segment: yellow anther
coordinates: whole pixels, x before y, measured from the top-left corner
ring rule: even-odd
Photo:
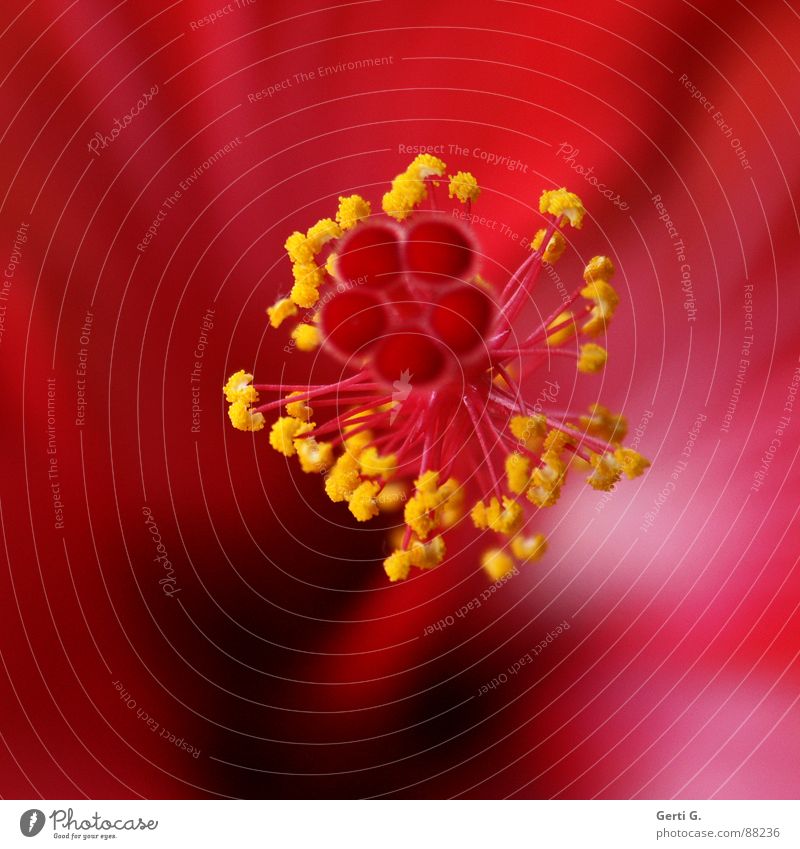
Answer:
[[[410,549],[411,557],[411,561],[413,565],[423,569],[429,569],[439,565],[444,558],[446,551],[445,542],[441,536],[436,536],[427,542],[417,541],[413,542]]]
[[[502,550],[497,548],[493,548],[484,552],[481,558],[482,567],[486,573],[493,581],[497,581],[514,571],[515,566],[512,558],[509,554]]]
[[[552,454],[560,457],[567,445],[573,441],[568,434],[558,428],[553,428],[548,433],[543,445],[543,454]]]
[[[271,326],[276,329],[288,318],[297,314],[297,305],[289,298],[281,298],[271,306],[267,308],[267,313]]]
[[[562,256],[566,248],[566,241],[560,232],[556,230],[551,237],[545,250],[542,257],[545,262],[552,264],[556,263]],[[545,234],[545,229],[539,229],[535,234],[531,244],[531,250],[540,250]]]
[[[422,179],[432,176],[442,176],[445,172],[447,166],[442,160],[435,156],[428,154],[419,154],[412,162],[407,169],[407,173],[412,174],[418,178]]]
[[[382,201],[382,208],[389,215],[400,221],[404,220],[427,196],[427,191],[424,180],[428,176],[441,176],[446,168],[442,161],[432,156],[420,155],[409,166],[406,171],[396,176],[392,182],[391,190],[384,195]]]
[[[420,540],[425,540],[433,528],[435,524],[434,520],[431,516],[425,501],[425,497],[423,493],[418,493],[406,502],[404,513],[404,517],[406,525],[411,528]]]
[[[411,552],[405,550],[399,549],[395,551],[384,560],[384,569],[390,581],[394,582],[400,580],[404,580],[408,577],[412,563],[411,562]]]
[[[369,202],[359,195],[356,194],[345,197],[340,195],[338,209],[336,215],[336,220],[342,231],[348,230],[355,226],[360,222],[367,219],[371,212],[371,206]]]
[[[551,334],[547,338],[547,346],[558,346],[562,344],[575,334],[577,330],[574,320],[568,321],[573,318],[573,312],[568,310],[561,313],[548,325],[548,329],[555,327],[569,321],[569,323],[565,324],[562,328]]]
[[[600,455],[590,451],[589,460],[594,471],[586,480],[589,485],[598,490],[605,491],[611,490],[620,478],[622,470],[620,464],[613,454],[607,453]]]
[[[306,400],[292,401],[288,400],[292,398],[304,394],[298,391],[290,393],[287,397],[286,410],[290,417],[306,422],[310,421],[313,414],[313,409],[307,405]]]
[[[333,463],[333,448],[329,443],[316,441],[314,437],[294,439],[294,444],[302,470],[307,473],[321,473],[327,471]]]
[[[244,431],[250,431],[254,432],[259,431],[265,426],[265,420],[263,414],[257,411],[251,410],[247,401],[239,400],[232,403],[227,411],[231,422],[235,428]]]
[[[247,405],[258,401],[259,397],[258,393],[252,385],[253,375],[241,370],[232,375],[223,388],[225,395],[227,401],[231,403],[238,401],[244,401]]]
[[[562,216],[566,217],[572,227],[578,228],[582,226],[585,210],[579,197],[575,194],[563,188],[543,192],[540,198],[539,207],[539,212],[550,214],[558,219]]]
[[[524,492],[530,481],[530,459],[519,453],[511,453],[506,457],[505,466],[508,487],[510,491],[516,494],[520,494]]]
[[[314,256],[314,252],[305,234],[295,231],[287,239],[284,246],[290,259],[296,263],[309,263],[313,262]]]
[[[380,477],[386,480],[392,476],[396,470],[397,458],[395,454],[380,455],[375,447],[367,447],[360,452],[358,459],[362,474],[368,477]]]
[[[596,436],[608,442],[620,442],[624,439],[627,432],[627,420],[622,413],[614,414],[607,408],[599,404],[593,404],[588,406],[590,416],[581,416],[579,420],[581,426],[591,435]]]
[[[278,418],[271,428],[269,437],[270,445],[277,451],[288,457],[294,456],[296,452],[294,441],[296,437],[313,429],[314,425],[289,416]]]
[[[300,282],[296,282],[293,286],[290,292],[290,297],[293,302],[299,306],[305,309],[312,307],[319,299],[319,292],[316,286]]]
[[[406,486],[398,481],[393,481],[388,483],[382,488],[377,497],[378,506],[382,512],[396,512],[403,506],[407,498]]]
[[[292,272],[295,283],[297,283],[318,288],[324,280],[324,271],[313,262],[309,263],[298,263],[293,263]]]
[[[580,355],[577,366],[578,370],[585,373],[596,373],[603,369],[607,360],[607,351],[603,348],[593,343],[586,343],[580,347]]]
[[[339,225],[332,218],[323,218],[307,230],[306,237],[309,245],[315,256],[326,243],[341,236],[342,231]]]
[[[355,458],[358,458],[363,450],[367,447],[374,437],[373,433],[367,429],[346,438],[344,441],[344,450]],[[363,422],[358,422],[354,424],[343,428],[345,433],[363,424]]]
[[[336,276],[336,268],[337,254],[332,250],[328,255],[324,267],[326,273],[331,276]],[[315,317],[313,320],[318,321]]]
[[[379,513],[379,508],[376,497],[380,489],[380,484],[373,481],[364,481],[353,491],[349,500],[349,510],[358,521],[367,521],[375,516]]]
[[[537,506],[542,507],[554,506],[560,496],[562,486],[566,473],[566,468],[564,464],[556,454],[549,452],[542,457],[542,465],[534,469],[531,485],[527,492],[528,499]]]
[[[587,284],[581,291],[581,295],[594,303],[589,319],[581,328],[582,332],[589,336],[596,336],[606,331],[608,325],[615,312],[619,302],[619,296],[611,285],[605,280],[598,278]]]
[[[547,549],[547,541],[543,534],[536,534],[536,535],[524,537],[520,536],[515,537],[511,542],[512,552],[517,559],[522,562],[534,562],[538,560],[543,556]]]
[[[622,471],[628,479],[633,479],[641,475],[651,464],[645,457],[633,449],[627,448],[619,448],[614,451],[614,456],[620,465]]]
[[[545,416],[538,414],[531,416],[515,416],[510,420],[509,427],[512,434],[526,447],[535,452],[539,450],[542,441],[547,431],[547,424]]]
[[[583,274],[584,280],[588,283],[598,280],[602,280],[606,282],[610,281],[615,273],[615,269],[611,259],[605,256],[594,256],[585,267]]]
[[[448,192],[450,198],[457,198],[461,203],[465,203],[477,200],[480,194],[480,190],[476,178],[469,172],[458,171],[455,175],[449,175],[449,183]]]
[[[474,505],[471,515],[473,522],[478,529],[490,529],[505,535],[513,535],[520,529],[524,517],[521,505],[504,495],[502,501],[502,507],[496,497],[492,498],[487,507],[481,500]]]
[[[419,478],[414,483],[416,490],[420,493],[427,495],[432,495],[437,491],[438,487],[439,472],[435,470],[427,470],[421,474]]]
[[[308,352],[315,350],[319,346],[320,340],[320,332],[318,327],[312,324],[302,323],[296,326],[291,333],[291,337],[295,342],[299,351]]]
[[[326,493],[332,501],[337,502],[348,500],[361,482],[358,472],[357,461],[349,454],[345,453],[337,459],[326,478],[325,487]]]

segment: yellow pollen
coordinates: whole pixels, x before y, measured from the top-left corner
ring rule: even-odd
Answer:
[[[371,212],[371,204],[360,195],[354,194],[346,197],[340,195],[338,209],[336,215],[336,220],[342,231],[348,230],[355,226],[360,222],[367,219]]]
[[[287,239],[284,246],[290,259],[294,262],[301,263],[311,263],[314,259],[314,252],[305,234],[295,230]]]
[[[512,557],[503,550],[496,548],[491,548],[483,553],[481,560],[482,566],[487,575],[494,581],[497,581],[514,571],[515,566]]]
[[[294,441],[296,437],[313,429],[313,423],[306,423],[290,416],[278,418],[271,428],[269,437],[270,445],[277,451],[287,457],[295,456],[296,452]]]
[[[362,522],[367,521],[375,516],[379,513],[379,508],[376,497],[380,489],[380,484],[373,481],[363,481],[352,493],[349,502],[349,507],[350,511],[357,520]]]
[[[342,231],[338,224],[333,220],[325,217],[308,229],[306,236],[309,245],[315,256],[326,243],[341,236]]]
[[[384,560],[384,569],[390,581],[393,582],[400,580],[404,580],[408,577],[412,563],[411,560],[411,552],[399,549],[395,551]]]
[[[337,502],[348,500],[361,482],[358,473],[357,460],[349,454],[345,453],[337,459],[326,478],[325,487],[326,493],[332,501]]]
[[[412,564],[422,569],[429,569],[439,565],[443,561],[446,551],[445,542],[441,536],[436,536],[427,542],[417,541],[413,542],[410,549]]]
[[[524,492],[530,481],[530,460],[522,454],[516,453],[511,453],[506,457],[505,464],[505,468],[507,479],[507,484],[510,491],[516,494],[520,494]]]
[[[615,269],[611,259],[605,256],[594,256],[585,267],[583,274],[584,279],[586,283],[590,283],[596,280],[610,281],[615,273]]]
[[[286,411],[290,417],[306,422],[310,421],[313,414],[313,409],[307,405],[306,400],[294,401],[287,401],[291,398],[302,394],[301,392],[297,391],[291,393],[287,396]]]
[[[619,448],[614,451],[614,456],[620,465],[622,471],[628,479],[633,479],[639,476],[651,465],[650,461],[634,450],[629,448]]]
[[[299,351],[308,352],[315,350],[319,346],[320,340],[320,332],[318,327],[314,325],[305,323],[301,323],[296,326],[291,333],[291,337],[295,342]]]
[[[531,487],[527,491],[527,498],[538,507],[546,507],[553,506],[559,498],[566,473],[566,467],[556,453],[548,452],[542,456],[542,465],[534,469]]]
[[[537,414],[533,416],[516,416],[512,418],[509,424],[509,428],[512,434],[527,448],[535,452],[541,447],[541,443],[547,431],[547,426],[546,419],[542,414]]]
[[[555,264],[562,256],[566,248],[566,241],[560,232],[556,230],[551,237],[545,250],[542,257],[544,261],[550,264]],[[539,229],[535,234],[531,244],[531,250],[540,250],[545,234],[545,229]]]
[[[272,306],[267,308],[267,314],[272,328],[277,329],[287,318],[297,314],[297,306],[288,298],[281,298]]]
[[[622,413],[614,414],[607,408],[599,404],[593,404],[588,406],[590,416],[581,416],[579,420],[581,426],[591,435],[596,436],[608,442],[620,442],[624,439],[627,432],[627,420]]]
[[[231,404],[228,410],[228,414],[231,422],[236,429],[253,432],[260,431],[265,425],[265,420],[263,414],[257,411],[251,410],[248,403],[242,400],[237,400]]]
[[[316,441],[314,437],[294,439],[294,444],[302,470],[307,473],[321,473],[327,471],[333,463],[333,448],[329,443]]]
[[[455,175],[449,175],[449,184],[448,191],[450,199],[457,198],[461,203],[465,203],[477,200],[480,194],[480,190],[476,178],[469,172],[458,171]]]
[[[547,549],[547,545],[546,538],[541,533],[536,535],[524,537],[520,536],[515,537],[511,542],[512,552],[517,559],[522,562],[534,562],[539,560],[543,556]]]
[[[558,346],[562,344],[574,335],[577,331],[575,322],[571,321],[559,330],[551,334],[547,338],[547,346]],[[561,313],[548,325],[548,329],[557,326],[570,319],[573,319],[573,312],[568,310]]]
[[[252,386],[253,375],[241,370],[231,376],[223,388],[226,399],[230,404],[236,401],[243,401],[247,404],[255,403],[260,399],[257,390]]]
[[[621,474],[621,468],[620,464],[613,454],[607,453],[600,455],[590,451],[589,460],[594,471],[586,480],[589,485],[598,490],[605,491],[610,491],[620,478]]]
[[[580,356],[577,366],[578,370],[585,373],[595,373],[601,371],[605,365],[607,360],[607,351],[603,348],[593,343],[586,343],[580,347]]]
[[[543,192],[540,198],[539,207],[539,212],[553,215],[557,219],[564,215],[573,228],[581,228],[585,211],[579,196],[562,188]]]
[[[380,477],[386,480],[392,476],[396,469],[397,458],[395,454],[384,455],[380,455],[375,447],[367,447],[358,454],[358,459],[362,474],[368,477]]]

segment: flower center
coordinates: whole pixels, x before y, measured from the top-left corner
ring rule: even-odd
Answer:
[[[475,279],[479,256],[477,240],[467,228],[440,215],[429,214],[402,226],[387,222],[361,224],[340,241],[333,267],[339,291],[322,306],[320,323],[324,343],[337,355],[360,366],[372,365],[378,379],[390,385],[405,375],[417,389],[463,379],[465,370],[471,373],[490,365],[486,336],[497,315],[491,298]]]

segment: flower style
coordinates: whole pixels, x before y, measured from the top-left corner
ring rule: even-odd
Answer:
[[[610,491],[622,477],[637,478],[650,464],[640,453],[621,445],[628,429],[623,415],[593,403],[586,412],[559,411],[525,401],[515,369],[528,374],[555,356],[573,359],[578,371],[593,375],[605,367],[608,352],[594,340],[606,332],[620,301],[611,283],[615,269],[608,256],[596,256],[586,265],[581,283],[544,322],[520,336],[514,326],[544,267],[558,262],[567,246],[563,228],[581,228],[586,213],[579,197],[563,188],[543,192],[538,208],[545,221],[531,239],[532,250],[502,287],[494,288],[479,275],[480,251],[473,231],[439,209],[441,183],[448,180],[447,198],[470,209],[481,193],[474,175],[460,170],[446,178],[446,164],[436,157],[421,154],[396,178],[382,198],[382,214],[373,214],[371,203],[358,195],[340,197],[336,214],[288,237],[285,247],[294,271],[291,291],[266,310],[273,328],[312,308],[313,316],[296,322],[290,336],[299,351],[322,349],[340,360],[349,374],[334,383],[311,385],[256,384],[249,372],[237,371],[224,387],[232,424],[240,430],[258,431],[266,426],[265,414],[285,411],[268,429],[271,447],[288,457],[297,456],[304,472],[324,475],[325,490],[332,501],[346,503],[355,520],[362,522],[403,505],[405,529],[383,566],[390,581],[405,580],[413,571],[438,567],[447,553],[443,534],[468,514],[477,530],[496,537],[481,559],[489,578],[498,580],[522,563],[537,561],[548,549],[544,535],[525,530],[537,513],[557,503],[569,471],[581,474],[592,488]],[[279,393],[276,399],[261,403],[260,393]],[[333,410],[324,422],[316,419],[326,408]]]

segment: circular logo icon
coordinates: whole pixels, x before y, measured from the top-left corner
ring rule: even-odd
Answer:
[[[20,818],[20,829],[23,835],[30,837],[38,835],[43,828],[45,823],[45,816],[42,810],[36,809],[31,809],[24,812]]]

